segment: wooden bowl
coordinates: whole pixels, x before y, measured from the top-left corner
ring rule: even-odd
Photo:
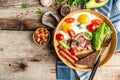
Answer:
[[[84,67],[81,65],[78,66],[80,67],[75,67],[71,64],[58,53],[58,47],[57,49],[58,43],[57,39],[56,41],[56,36],[55,36],[58,32],[59,34],[59,30],[66,18],[68,18],[77,13],[84,12],[86,12],[94,15],[98,17],[108,24],[111,28],[113,32],[112,37],[111,43],[109,47],[107,48],[103,54],[104,54],[101,59],[101,63],[100,63],[99,67],[103,65],[107,62],[108,62],[108,61],[112,56],[115,52],[117,44],[117,36],[116,31],[114,27],[114,26],[109,19],[102,14],[98,12],[91,10],[78,10],[69,14],[61,20],[56,29],[54,35],[54,47],[57,54],[60,59],[68,66],[73,69],[83,71],[88,71],[92,69],[89,67]]]
[[[35,36],[35,32],[41,29],[45,29],[48,33],[49,37],[47,42],[48,43],[42,45],[46,45],[47,45],[50,40],[50,36],[51,38],[50,33],[46,28],[40,28],[36,29],[33,33],[33,40],[36,45],[40,46],[43,44],[40,44],[36,41]]]

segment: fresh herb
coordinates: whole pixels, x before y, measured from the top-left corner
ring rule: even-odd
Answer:
[[[68,5],[73,6],[71,5],[78,6],[83,3],[85,3],[85,0],[67,0]]]
[[[81,25],[82,24],[77,24],[77,26],[80,30],[82,28]]]
[[[27,5],[23,3],[21,6],[23,8],[27,8]]]
[[[43,13],[42,10],[38,9],[36,12],[36,13],[41,14]]]
[[[81,4],[86,2],[86,0],[65,0],[63,1],[68,2],[66,3],[70,6],[74,5],[75,6],[79,6]],[[56,3],[60,4],[62,1],[62,0],[56,0]]]
[[[60,4],[62,1],[63,0],[55,0],[57,4]]]

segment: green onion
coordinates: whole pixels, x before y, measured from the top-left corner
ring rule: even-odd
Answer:
[[[91,40],[92,38],[92,33],[91,32],[87,32],[83,35],[86,39]]]

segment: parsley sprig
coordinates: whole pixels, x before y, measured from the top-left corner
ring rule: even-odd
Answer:
[[[23,8],[27,8],[27,4],[24,3],[20,6]]]
[[[43,11],[39,9],[35,12],[38,14],[42,14],[43,12]]]

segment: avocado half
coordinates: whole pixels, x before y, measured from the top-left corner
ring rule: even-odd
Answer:
[[[86,7],[87,9],[92,8],[96,8],[101,7],[108,3],[109,0],[102,0],[100,3],[100,0],[90,0],[86,3]]]

